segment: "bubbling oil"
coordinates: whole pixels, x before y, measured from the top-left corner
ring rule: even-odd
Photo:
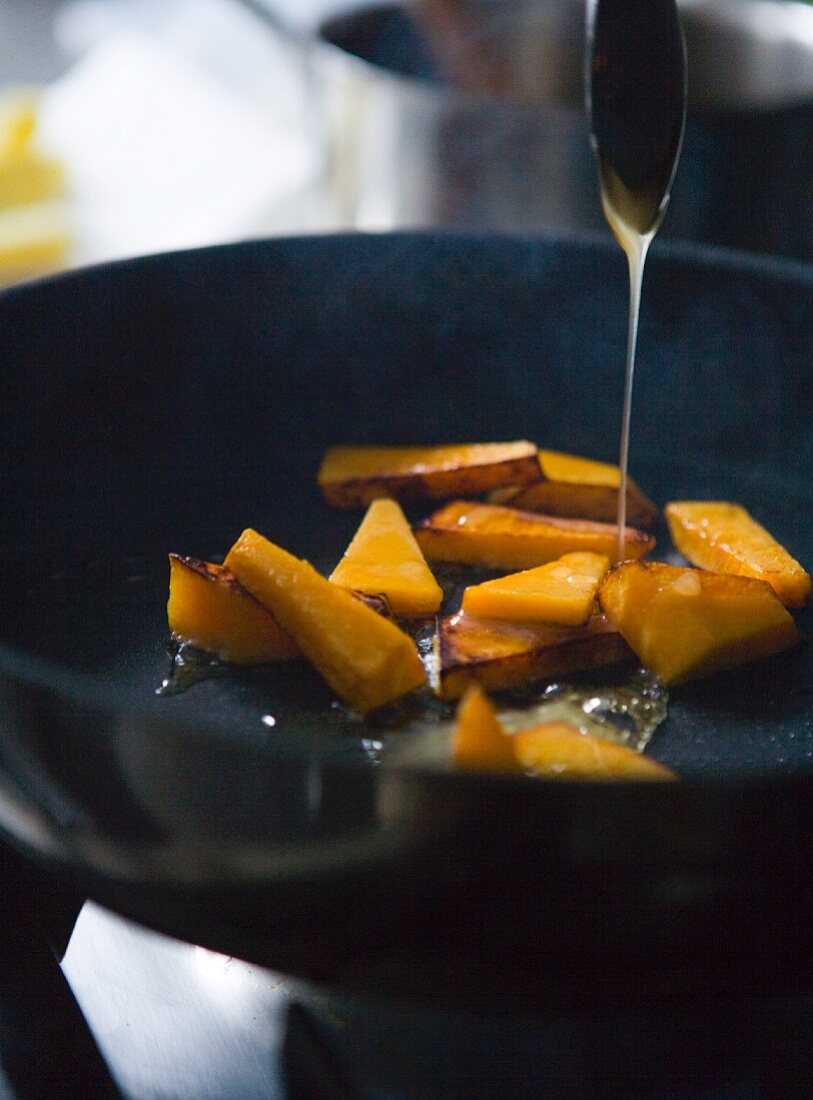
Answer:
[[[209,653],[205,652],[186,642],[182,642],[173,637],[168,642],[166,648],[170,663],[168,673],[155,689],[155,694],[161,696],[170,696],[182,694],[198,683],[226,673],[230,666]]]
[[[506,732],[512,735],[546,722],[565,721],[582,732],[638,752],[643,751],[667,715],[668,695],[666,688],[656,677],[641,668],[616,673],[610,681],[588,683],[554,682],[532,695],[521,693],[491,698],[500,722]],[[414,765],[447,768],[451,766],[451,745],[455,722],[451,707],[441,716],[434,707],[419,715],[414,714],[401,727],[398,738],[378,737],[376,757]]]
[[[589,683],[581,679],[516,690],[491,696],[499,721],[510,735],[548,721],[566,721],[583,733],[642,752],[667,714],[668,694],[663,684],[645,669],[615,669],[608,670],[605,678],[592,678]],[[386,761],[447,769],[451,766],[451,748],[456,719],[456,704],[440,699],[430,685],[438,680],[432,641],[435,626],[428,622],[415,626],[413,634],[430,678],[427,688],[363,718],[337,700],[324,712],[311,715],[320,727],[360,742],[365,758],[374,765]],[[187,643],[172,638],[167,646],[168,673],[155,689],[157,695],[172,696],[183,694],[202,682],[227,675],[231,666]],[[277,725],[262,706],[256,717],[262,726]]]

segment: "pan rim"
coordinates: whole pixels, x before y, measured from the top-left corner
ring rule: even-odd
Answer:
[[[179,260],[233,255],[258,249],[316,249],[339,242],[379,242],[390,249],[412,242],[432,242],[436,244],[459,241],[475,244],[510,243],[568,248],[588,253],[600,253],[614,257],[622,268],[626,263],[623,254],[609,233],[546,227],[531,231],[520,229],[471,230],[464,228],[417,227],[381,232],[349,230],[281,236],[260,236],[203,246],[156,252],[101,261],[30,279],[23,282],[0,288],[0,302],[27,295],[33,290],[97,277],[99,273],[175,263]],[[773,280],[797,282],[813,290],[813,263],[795,258],[701,242],[666,237],[653,240],[649,254],[654,264],[678,261],[694,266],[769,277]]]

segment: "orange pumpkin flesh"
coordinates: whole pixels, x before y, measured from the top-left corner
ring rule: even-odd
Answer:
[[[679,682],[733,667],[771,655],[798,644],[801,638],[796,624],[771,587],[763,581],[739,576],[718,574],[653,562],[625,562],[608,572],[598,592],[602,610],[628,642],[643,664],[667,683]]]
[[[616,521],[620,480],[619,467],[579,456],[540,449],[539,458],[542,479],[510,491],[502,491],[498,502],[522,510],[569,518],[582,518],[611,523]],[[653,528],[659,511],[633,480],[629,478],[627,489],[627,521],[632,526],[645,529]]]
[[[221,660],[237,664],[252,664],[278,661],[301,656],[299,648],[278,624],[270,613],[237,580],[225,567],[193,558],[170,554],[170,579],[167,611],[169,627],[174,636],[216,656]]]
[[[590,616],[599,584],[609,567],[609,557],[588,552],[575,552],[535,568],[467,587],[462,597],[462,609],[465,613],[484,618],[494,618],[517,622],[537,621],[575,625],[583,624]]]
[[[754,577],[770,584],[786,607],[804,607],[810,598],[811,577],[796,560],[740,505],[728,502],[683,501],[669,503],[664,510],[675,547],[693,564],[710,571]]]
[[[471,683],[478,683],[491,691],[506,690],[537,681],[613,664],[629,659],[632,655],[626,642],[601,614],[595,614],[585,625],[576,627],[537,623],[514,623],[473,618],[463,612],[438,619],[436,642],[438,669],[438,693],[445,699],[459,699]]]
[[[505,732],[491,703],[481,687],[475,684],[469,687],[459,705],[452,740],[451,765],[457,770],[503,772],[529,772],[539,779],[580,781],[673,781],[678,777],[666,766],[627,747],[612,743],[582,732],[570,723],[562,721],[545,722],[510,735]]]
[[[329,578],[331,582],[349,590],[372,596],[383,596],[391,614],[410,617],[424,617],[434,615],[439,609],[444,595],[429,568],[400,507],[394,500],[380,499],[371,503],[363,520],[341,560]]]
[[[452,766],[461,770],[484,771],[521,772],[521,767],[514,753],[513,738],[504,731],[490,702],[480,686],[474,683],[467,690],[458,707],[455,727],[452,740]]]
[[[297,558],[252,530],[245,530],[227,556],[225,564],[248,590],[270,611],[340,698],[360,713],[366,713],[400,698],[425,683],[425,672],[414,642],[390,620],[384,618],[343,589],[324,578],[308,563]]]
[[[442,508],[415,528],[416,539],[428,561],[451,561],[509,571],[529,569],[554,560],[567,553],[585,551],[605,555],[614,561],[617,553],[617,530],[615,525],[583,520],[566,519],[518,511],[508,507],[462,501],[455,501]],[[625,557],[639,558],[654,548],[655,540],[651,535],[628,527],[625,531]]]
[[[539,477],[537,446],[525,440],[506,443],[467,444],[426,447],[334,447],[325,453],[317,478],[318,484],[327,502],[341,508],[363,506],[380,497],[389,497],[402,501],[438,500],[455,496],[476,496],[499,486],[524,484]]]

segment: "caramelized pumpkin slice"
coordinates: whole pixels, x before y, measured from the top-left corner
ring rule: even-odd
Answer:
[[[769,585],[763,581],[652,562],[626,562],[609,571],[598,592],[601,606],[645,666],[667,683],[678,682],[730,668],[791,648],[801,640],[793,619]]]
[[[213,654],[221,660],[237,664],[265,663],[301,656],[299,648],[278,624],[266,608],[254,598],[225,567],[193,558],[170,554],[170,579],[167,611],[170,631],[180,640]]]
[[[588,551],[615,559],[617,551],[616,526],[592,521],[567,519],[519,511],[508,507],[455,500],[438,511],[415,528],[416,539],[428,561],[450,561],[512,571],[527,569],[556,560],[566,553]],[[625,531],[625,553],[627,558],[639,558],[653,549],[656,540],[648,534],[629,527]]]
[[[410,527],[398,503],[388,499],[379,499],[371,503],[365,516],[343,557],[331,575],[330,580],[341,587],[371,596],[383,595],[392,614],[417,617],[434,615],[440,607],[443,593],[427,565]]]
[[[227,556],[225,564],[245,587],[270,611],[340,698],[360,713],[366,713],[402,697],[425,682],[425,672],[414,642],[390,620],[383,618],[349,593],[325,579],[308,563],[297,558],[252,530],[245,530]]]
[[[437,500],[457,496],[476,496],[499,486],[523,484],[540,477],[536,446],[526,440],[504,443],[468,444],[425,447],[335,447],[326,452],[318,474],[318,484],[327,502],[341,508],[367,505],[379,497],[391,497],[401,501]]]
[[[515,755],[524,768],[545,779],[600,781],[674,781],[677,777],[668,767],[627,747],[618,745],[581,732],[568,722],[552,721],[519,732],[513,737]]]
[[[452,743],[452,766],[457,769],[475,771],[521,772],[521,767],[514,753],[513,738],[504,731],[491,703],[479,685],[473,683],[467,690],[458,708]]]
[[[579,456],[554,451],[540,450],[539,457],[542,479],[503,494],[498,502],[523,510],[570,518],[582,518],[614,523],[617,516],[618,493],[620,485],[620,472],[619,467]],[[653,528],[659,512],[633,480],[629,478],[627,490],[627,517],[630,525],[645,529]]]
[[[571,627],[552,624],[520,624],[475,618],[463,612],[439,619],[436,640],[439,694],[446,699],[460,698],[471,683],[475,682],[492,691],[519,687],[532,682],[617,663],[631,657],[631,651],[621,636],[602,615],[596,614],[583,626]]]
[[[598,587],[610,564],[608,556],[585,552],[573,552],[545,565],[465,588],[462,600],[462,611],[475,616],[518,622],[537,621],[576,625],[586,622],[592,611]]]
[[[767,581],[787,607],[806,606],[810,596],[811,578],[801,565],[740,505],[728,502],[682,501],[668,504],[665,511],[671,535],[676,547],[692,564],[711,571],[748,576]]]

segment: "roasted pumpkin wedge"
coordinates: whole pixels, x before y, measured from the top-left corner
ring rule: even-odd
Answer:
[[[342,588],[329,582],[308,563],[295,557],[253,530],[245,530],[227,556],[225,564],[245,587],[270,611],[340,698],[360,713],[366,713],[402,697],[425,683],[425,672],[413,640],[391,621],[382,617]]]
[[[452,742],[451,758],[453,768],[461,770],[484,771],[521,772],[521,767],[514,753],[513,737],[504,731],[492,705],[479,685],[473,684],[467,690],[458,708]]]
[[[669,684],[741,665],[789,648],[800,642],[800,634],[793,619],[772,588],[764,581],[740,576],[719,574],[653,562],[626,562],[610,570],[599,589],[599,602],[607,617],[621,633],[644,665]]]
[[[299,648],[263,605],[223,566],[170,553],[169,599],[167,608],[169,628],[175,637],[210,653],[224,661],[237,664],[252,664],[278,661],[301,656]]]
[[[467,587],[462,598],[462,609],[465,613],[484,618],[493,618],[516,622],[537,621],[576,625],[586,622],[592,612],[598,587],[610,564],[608,556],[585,552],[574,552],[541,566]]]
[[[674,781],[677,777],[673,771],[664,765],[627,747],[612,743],[582,732],[568,722],[551,721],[521,731],[513,736],[513,752],[524,768],[544,779],[597,781]]]
[[[616,521],[620,478],[619,467],[579,456],[540,449],[539,458],[542,479],[511,490],[498,490],[499,496],[494,502],[509,505],[518,509],[569,518],[581,518],[607,522]],[[630,525],[647,530],[653,527],[658,518],[658,509],[645,495],[633,480],[629,478],[627,488],[627,520]]]
[[[519,511],[509,507],[465,501],[454,501],[437,511],[415,528],[416,538],[427,560],[456,562],[509,571],[528,569],[557,559],[566,553],[585,551],[604,555],[615,561],[617,553],[617,529],[614,525],[585,520],[566,519]],[[628,527],[625,532],[625,556],[638,559],[654,548],[655,539],[647,533]]]
[[[439,619],[435,642],[438,674],[437,690],[441,697],[448,699],[460,698],[471,683],[478,683],[491,692],[514,688],[541,680],[617,663],[632,658],[631,650],[616,629],[609,624],[603,615],[595,614],[585,625],[573,627],[551,624],[521,624],[476,618],[463,612]]]
[[[319,487],[328,503],[339,508],[363,506],[380,497],[389,497],[402,501],[438,500],[455,496],[477,496],[499,486],[524,484],[540,477],[536,445],[526,441],[502,443],[467,444],[424,447],[334,447],[325,453],[317,478]]]
[[[732,502],[681,501],[668,504],[664,510],[675,547],[693,564],[711,571],[748,576],[767,581],[787,607],[801,607],[806,605],[810,597],[811,577],[782,545],[741,506]]]
[[[341,560],[330,576],[330,580],[341,587],[371,596],[383,595],[392,614],[413,617],[433,616],[439,609],[444,595],[427,564],[398,502],[388,499],[379,499],[371,503],[363,520]]]

